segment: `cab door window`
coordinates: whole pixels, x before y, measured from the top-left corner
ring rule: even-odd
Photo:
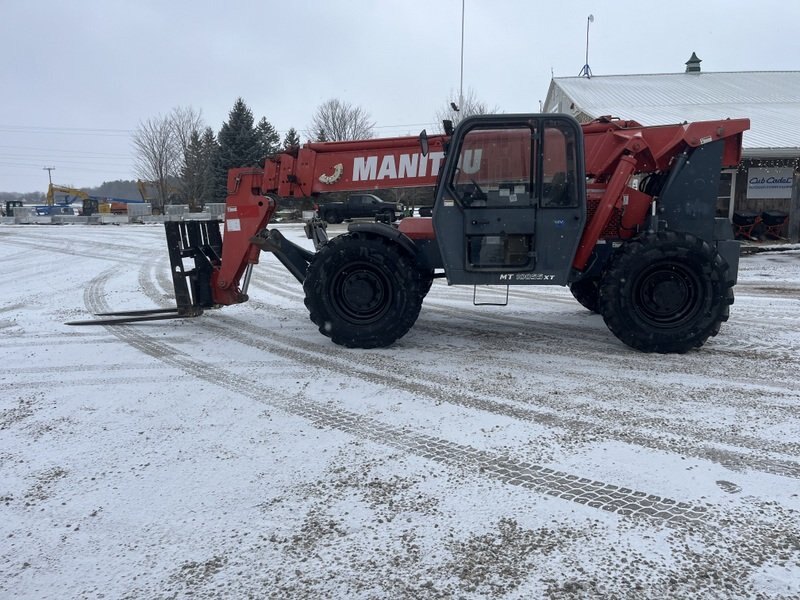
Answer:
[[[576,180],[577,164],[577,145],[575,137],[575,131],[564,122],[554,121],[546,121],[543,128],[544,136],[542,147],[542,169],[543,189],[541,206],[545,208],[558,207],[578,207],[578,189]]]
[[[453,174],[452,187],[456,192],[458,200],[464,207],[520,207],[531,206],[535,197],[535,164],[534,158],[535,131],[531,126],[502,129],[473,129],[464,137],[459,156],[459,165]]]

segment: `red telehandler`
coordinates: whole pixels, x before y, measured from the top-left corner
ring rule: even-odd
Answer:
[[[197,316],[207,309],[246,301],[251,271],[262,250],[271,251],[303,285],[306,305],[320,332],[342,346],[368,348],[388,346],[412,328],[434,277],[445,277],[450,285],[567,285],[581,305],[601,314],[610,330],[625,344],[646,352],[681,353],[703,345],[728,318],[737,276],[739,251],[729,220],[715,217],[720,170],[740,163],[742,135],[750,120],[736,119],[654,126],[604,117],[581,126],[573,117],[557,113],[468,117],[446,135],[327,143],[313,143],[266,159],[264,168],[232,169],[229,174],[223,238],[218,221],[166,222],[177,309],[104,314],[102,319],[79,323],[108,324]],[[310,197],[329,191],[359,191],[435,184],[433,217],[407,217],[398,224],[350,223],[347,232],[329,240],[323,223],[316,218],[306,223],[306,233],[317,249],[313,253],[285,239],[278,230],[267,227],[280,199]]]

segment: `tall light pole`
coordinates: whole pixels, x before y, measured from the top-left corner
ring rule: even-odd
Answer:
[[[464,100],[463,95],[463,80],[464,58],[464,26],[465,18],[464,20],[465,8],[465,0],[462,0],[462,8],[461,31],[461,54],[460,77],[459,109],[459,110],[463,110],[463,104]]]
[[[589,28],[590,24],[595,20],[592,14],[590,14],[587,19],[586,40],[586,45],[585,64],[582,69],[579,75],[587,78],[591,78],[592,74],[588,63],[589,43]]]

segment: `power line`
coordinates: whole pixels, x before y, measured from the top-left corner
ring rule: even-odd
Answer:
[[[136,130],[127,129],[68,127],[59,127],[24,125],[8,125],[0,124],[0,131],[8,133],[32,133],[43,134],[47,133],[69,135],[90,135],[107,136],[130,136],[135,134]],[[439,124],[431,120],[430,122],[425,122],[402,124],[374,125],[372,129],[400,129],[408,127],[413,127],[437,125]],[[277,133],[282,134],[288,133],[289,129],[284,130],[276,130]],[[292,128],[299,133],[304,129]]]
[[[134,159],[127,161],[116,159],[105,160],[101,159],[87,160],[81,160],[59,159],[52,161],[52,157],[46,157],[52,162],[56,162],[60,165],[96,165],[101,167],[116,168],[114,167],[124,168],[134,163]],[[20,164],[30,164],[36,161],[40,166],[42,162],[48,162],[44,157],[30,156],[21,157],[14,155],[0,154],[0,159],[7,163],[12,162]]]
[[[0,124],[0,130],[25,132],[76,133],[89,133],[118,134],[133,134],[134,130],[123,129],[101,128],[71,127],[32,126],[30,125],[10,125]]]
[[[58,154],[78,154],[85,155],[90,158],[93,157],[101,156],[125,158],[132,156],[132,154],[126,154],[89,152],[71,149],[63,149],[45,148],[25,146],[7,145],[0,145],[0,149],[29,151],[53,153]]]
[[[123,167],[109,167],[105,169],[95,169],[76,166],[69,166],[65,171],[71,172],[74,171],[100,173],[116,173],[131,172],[134,170]],[[4,161],[0,161],[0,167],[11,168],[16,171],[21,170],[41,170],[41,165],[32,163],[16,163]],[[14,171],[9,171],[7,172],[14,173]]]
[[[73,154],[73,153],[60,152],[15,150],[11,149],[0,148],[0,156],[4,156],[8,158],[32,158],[49,163],[59,160],[106,160],[123,161],[136,158],[134,154],[127,155],[117,154],[107,154],[100,152],[91,153],[87,152]]]

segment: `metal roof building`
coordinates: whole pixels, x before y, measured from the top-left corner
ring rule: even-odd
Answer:
[[[687,64],[686,72],[680,73],[564,77],[552,79],[542,111],[572,114],[582,123],[606,115],[638,121],[644,126],[729,118],[750,118],[752,128],[743,135],[743,160],[738,171],[723,176],[730,196],[726,201],[721,193],[719,212],[733,218],[734,211],[751,211],[778,210],[789,214],[788,236],[796,241],[800,232],[800,117],[800,71],[700,72],[700,60],[693,54]],[[755,178],[766,172],[780,172],[786,188],[768,198],[755,190]]]
[[[544,106],[544,112],[563,112],[572,114],[584,121],[607,115],[634,120],[646,125],[654,125],[690,121],[745,117],[751,119],[751,130],[744,133],[744,156],[800,157],[800,71],[780,72],[735,72],[715,73],[691,72],[687,73],[556,78],[552,80]]]

